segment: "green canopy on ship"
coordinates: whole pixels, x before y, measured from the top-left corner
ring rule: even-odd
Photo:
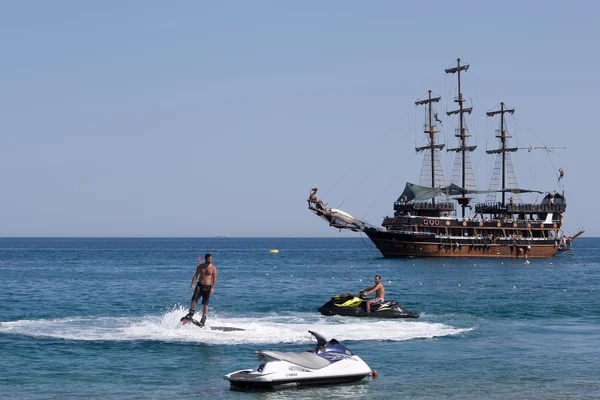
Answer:
[[[442,195],[456,196],[466,194],[474,194],[495,193],[508,192],[516,194],[523,193],[545,193],[541,191],[516,188],[509,188],[502,190],[477,190],[465,189],[455,184],[451,184],[445,187],[436,187],[422,186],[407,182],[404,190],[400,197],[397,200],[398,202],[403,201],[408,201],[417,200],[415,201],[427,200]]]

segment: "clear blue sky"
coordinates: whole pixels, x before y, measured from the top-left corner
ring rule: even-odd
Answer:
[[[464,93],[473,101],[474,113],[468,124],[478,149],[473,158],[481,187],[487,187],[494,160],[483,155],[485,149],[497,147],[493,136],[496,124],[484,115],[503,101],[518,110],[508,126],[520,146],[567,146],[550,157],[544,152],[522,153],[515,159],[520,186],[556,190],[556,169],[565,168],[564,186],[568,202],[565,231],[584,225],[589,236],[600,235],[597,179],[600,66],[598,6],[595,2],[537,2],[271,1],[177,2],[141,1],[72,1],[5,1],[0,4],[0,184],[0,236],[211,236],[227,232],[231,236],[342,236],[305,209],[309,188],[318,185],[325,201],[379,226],[407,181],[418,182],[421,162],[413,147],[422,144],[421,115],[413,103],[430,89],[445,98],[440,106],[448,145],[456,123],[443,113],[452,107],[454,80],[443,72],[459,57],[471,66],[464,76]],[[449,176],[452,161],[444,161]]]

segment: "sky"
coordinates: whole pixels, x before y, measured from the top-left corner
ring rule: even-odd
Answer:
[[[593,2],[507,2],[296,1],[224,1],[220,2],[102,1],[0,1],[0,236],[9,237],[209,237],[220,234],[239,237],[355,237],[357,233],[337,232],[307,210],[309,189],[316,186],[323,201],[379,226],[408,181],[418,183],[422,159],[413,148],[424,144],[422,111],[413,104],[430,90],[442,97],[438,110],[443,122],[443,142],[454,148],[456,120],[444,112],[455,108],[456,76],[443,73],[459,59],[471,66],[462,76],[463,94],[474,108],[466,123],[477,147],[472,158],[480,187],[487,188],[494,162],[484,151],[498,146],[493,136],[498,122],[484,116],[502,101],[517,111],[506,120],[515,145],[565,147],[561,149],[515,153],[514,160],[520,187],[564,191],[568,203],[563,230],[570,234],[583,225],[587,236],[600,236],[600,214],[597,209],[598,107],[600,56],[598,49],[600,5]],[[557,169],[566,171],[561,187],[557,185]],[[453,160],[442,161],[449,178]]]

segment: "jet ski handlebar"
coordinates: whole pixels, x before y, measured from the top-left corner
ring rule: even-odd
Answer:
[[[322,347],[326,345],[327,341],[323,336],[316,332],[312,331],[309,330],[308,332],[312,334],[315,338],[317,341],[317,345],[318,347]]]

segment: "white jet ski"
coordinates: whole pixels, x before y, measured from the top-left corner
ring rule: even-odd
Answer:
[[[259,351],[255,352],[258,358],[258,365],[253,369],[248,369],[232,372],[223,377],[230,382],[231,387],[240,388],[276,389],[292,387],[347,383],[360,380],[372,374],[370,367],[358,356],[334,339],[327,342],[325,338],[316,332],[309,331],[317,340],[317,346],[302,353],[298,353],[271,351]]]

